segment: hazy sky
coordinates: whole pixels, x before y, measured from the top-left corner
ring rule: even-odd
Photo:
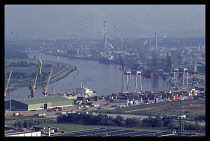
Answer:
[[[26,37],[61,37],[68,37],[73,35],[86,38],[103,38],[104,25],[104,21],[107,20],[108,36],[109,38],[120,37],[121,32],[126,37],[154,37],[155,32],[161,37],[165,36],[170,37],[205,37],[205,5],[5,5],[5,38]]]

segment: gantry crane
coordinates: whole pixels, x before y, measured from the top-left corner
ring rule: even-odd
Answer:
[[[5,89],[4,98],[6,101],[6,96],[9,85],[11,76],[12,75],[12,71],[11,69],[9,76]]]
[[[140,76],[140,91],[142,91],[142,87],[141,76],[143,75],[147,76],[139,71],[128,71],[128,70],[125,64],[124,63],[123,59],[121,54],[117,54],[119,55],[119,58],[121,63],[123,74],[124,75],[126,76],[127,88],[128,93],[130,91],[130,87],[129,83],[130,81],[130,77],[127,77],[133,75],[135,76],[135,90],[137,93],[137,76]],[[122,77],[122,86],[121,93],[123,91],[123,87],[124,83],[123,76]]]
[[[38,77],[39,74],[42,74],[42,60],[41,59],[37,59],[39,60],[37,72],[34,80],[33,79],[29,87],[29,88],[31,91],[31,98],[35,97],[34,96],[34,92],[37,87],[36,84]]]
[[[47,81],[46,82],[45,84],[44,82],[43,91],[44,96],[48,95],[47,94],[47,92],[50,81],[52,75],[52,71],[53,69],[52,67]]]

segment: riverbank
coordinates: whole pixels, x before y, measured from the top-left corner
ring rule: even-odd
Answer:
[[[61,66],[65,66],[64,69],[63,69],[59,71],[54,74],[53,73],[51,79],[50,83],[53,83],[58,81],[62,79],[67,76],[74,71],[77,70],[77,67],[65,64],[60,64]],[[19,83],[11,84],[11,87],[7,90],[14,90],[18,88],[16,87],[29,86],[29,82],[27,83]],[[46,83],[47,80],[44,81],[38,82],[37,81],[37,85],[43,85],[41,84]]]

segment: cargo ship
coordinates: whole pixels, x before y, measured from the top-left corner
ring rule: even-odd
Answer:
[[[81,82],[81,87],[80,88],[76,88],[76,92],[75,92],[72,94],[61,94],[64,96],[69,99],[77,99],[79,97],[87,98],[94,97],[97,93],[97,91],[94,91],[83,84]]]
[[[76,88],[76,95],[82,97],[94,97],[96,95],[96,91],[94,91],[90,89],[86,86],[81,83],[81,87],[80,88]]]

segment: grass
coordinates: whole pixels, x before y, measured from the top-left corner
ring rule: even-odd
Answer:
[[[114,129],[131,130],[144,131],[161,132],[171,132],[171,129],[169,129],[166,127],[148,127],[130,128],[114,126],[110,126],[92,125],[83,125],[79,124],[65,123],[56,123],[56,118],[37,117],[33,117],[27,116],[27,117],[23,116],[25,117],[7,117],[6,116],[5,121],[14,121],[16,122],[21,121],[19,122],[26,120],[31,121],[29,120],[45,119],[49,119],[53,120],[54,123],[49,123],[40,125],[36,125],[36,127],[54,127],[59,128],[60,131],[66,131],[70,132],[74,131],[85,130],[97,128],[103,128]],[[194,130],[187,130],[184,132],[189,133],[198,133]],[[8,123],[4,123],[8,126],[12,126],[14,124],[6,122]],[[205,135],[205,133],[204,131],[200,131],[199,135]],[[175,123],[178,124],[178,122]]]
[[[130,130],[147,131],[161,132],[165,132],[169,131],[169,130],[163,127],[164,128],[154,128],[156,127],[150,128],[146,127],[138,128],[130,128],[114,126],[110,126],[92,125],[84,125],[80,124],[64,123],[56,123],[56,119],[56,118],[37,117],[26,116],[20,117],[15,117],[11,116],[13,117],[7,117],[6,116],[5,121],[13,121],[17,122],[27,120],[27,121],[41,119],[50,119],[54,121],[55,123],[49,123],[40,125],[36,125],[36,127],[54,127],[59,128],[60,131],[65,131],[63,130],[70,132],[72,131],[85,130],[97,128],[101,128],[116,129]],[[5,124],[8,126],[12,126],[13,124],[14,123],[10,123],[6,122]]]
[[[146,127],[134,128],[130,128],[114,126],[108,126],[92,125],[84,125],[78,124],[64,123],[60,124],[62,123],[48,123],[50,124],[36,125],[39,127],[54,127],[59,128],[59,131],[66,131],[70,132],[74,131],[85,130],[97,128],[104,128],[113,129],[130,130],[143,131],[160,132],[166,132],[170,133],[172,132],[171,129],[169,129],[165,127],[159,128],[161,127],[150,127],[152,128]],[[198,133],[194,130],[185,130],[185,133]],[[205,132],[199,132],[199,135],[205,135]],[[173,128],[172,130],[174,130]]]
[[[70,132],[74,131],[85,130],[97,128],[101,128],[116,129],[131,130],[146,131],[162,132],[171,132],[166,129],[162,128],[163,129],[157,128],[140,128],[142,129],[138,128],[130,128],[122,127],[112,126],[108,126],[92,125],[84,125],[78,124],[62,123],[48,123],[50,124],[37,125],[40,127],[54,127],[59,128],[59,131],[65,131],[63,130]]]
[[[178,105],[179,101],[172,101],[170,102],[166,102],[150,104],[147,104],[135,106],[131,106],[123,108],[117,108],[113,110],[102,110],[101,112],[105,113],[122,114],[127,114],[146,115],[151,115],[155,116],[158,115],[175,114],[179,114],[179,110]],[[182,102],[184,106],[184,114],[186,114],[188,116],[192,116],[205,115],[205,99],[197,99],[193,100],[185,100]]]

